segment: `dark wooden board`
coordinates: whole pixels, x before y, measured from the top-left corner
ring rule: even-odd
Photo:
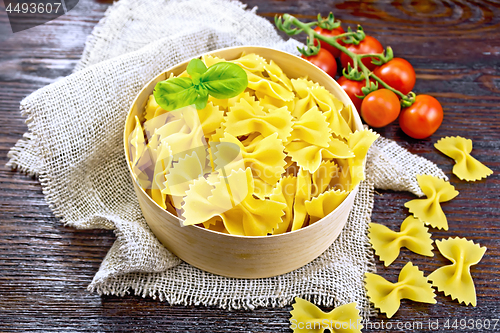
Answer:
[[[245,1],[250,7],[259,6],[258,13],[272,21],[274,15],[287,12],[306,20],[333,11],[344,23],[354,27],[358,23],[385,45],[392,45],[396,55],[408,59],[415,67],[418,78],[415,91],[430,94],[438,98],[444,107],[445,119],[437,133],[425,140],[413,140],[404,135],[396,123],[381,130],[381,134],[397,141],[412,152],[432,160],[442,168],[460,193],[456,199],[443,205],[450,224],[450,231],[432,230],[434,239],[459,236],[468,238],[488,248],[483,260],[471,269],[478,296],[478,307],[464,306],[439,292],[434,306],[404,300],[398,313],[390,321],[380,314],[374,321],[379,324],[369,332],[469,331],[444,327],[445,322],[464,319],[478,321],[500,319],[500,190],[500,3],[493,1],[439,1],[425,0],[403,1],[306,1],[251,0]],[[111,231],[98,230],[84,231],[65,227],[55,218],[46,204],[38,180],[5,168],[7,152],[27,129],[18,111],[20,100],[35,90],[71,72],[82,52],[86,38],[110,4],[88,0],[80,0],[78,6],[68,14],[44,25],[12,35],[0,43],[0,216],[0,331],[5,332],[94,332],[115,331],[212,332],[288,332],[290,307],[262,309],[251,311],[227,311],[216,308],[173,306],[152,299],[129,295],[125,297],[103,296],[89,293],[86,289],[115,237]],[[495,174],[482,182],[470,183],[461,181],[451,174],[452,161],[434,149],[433,145],[439,138],[453,135],[466,136],[474,141],[473,155],[493,169]],[[408,193],[377,191],[372,219],[396,230],[408,213],[402,204],[415,197]],[[394,282],[399,271],[409,259],[427,274],[449,262],[435,250],[433,258],[423,257],[403,249],[397,261],[387,268],[378,262],[378,273]],[[397,329],[397,323],[410,325],[414,328]],[[6,25],[6,15],[0,15],[0,23]],[[438,328],[428,326],[437,320],[441,323]],[[393,324],[392,329],[382,327],[382,322]]]

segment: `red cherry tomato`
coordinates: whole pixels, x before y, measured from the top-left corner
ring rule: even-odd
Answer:
[[[318,26],[314,30],[320,34],[326,37],[331,37],[339,35],[345,33],[344,29],[340,26],[337,28],[331,30],[325,29],[324,29]],[[334,57],[339,57],[341,53],[342,52],[333,46],[323,41],[320,41],[321,48],[323,48],[330,52]],[[339,43],[341,43],[342,44],[343,43],[339,41]]]
[[[409,136],[416,139],[422,139],[431,136],[440,126],[443,119],[443,110],[441,104],[434,97],[427,95],[418,95],[412,105],[402,110],[399,119],[399,123],[402,130]]]
[[[325,49],[321,48],[317,54],[312,56],[305,57],[307,56],[302,55],[302,57],[318,67],[324,71],[332,77],[335,77],[337,70],[337,64],[335,59],[331,53]]]
[[[363,99],[361,109],[361,115],[367,124],[373,127],[382,127],[387,125],[397,119],[401,109],[401,106],[397,95],[393,92],[387,89],[380,89],[370,93]]]
[[[393,59],[379,67],[374,70],[374,74],[390,86],[406,95],[412,90],[415,84],[416,79],[415,72],[413,67],[407,60],[400,58],[393,58]]]
[[[349,51],[353,52],[357,54],[363,54],[380,53],[384,51],[382,44],[378,40],[373,37],[366,35],[364,39],[357,45],[351,44],[347,47]],[[340,57],[343,68],[347,68],[347,64],[350,63],[352,67],[353,65],[352,59],[346,54],[342,53]],[[363,58],[362,62],[369,70],[373,71],[377,66],[371,63],[372,58]]]
[[[355,96],[362,96],[363,94],[361,90],[365,85],[365,81],[364,80],[360,81],[350,80],[342,76],[337,81],[338,83],[348,95],[359,113],[361,110],[361,105],[363,100]]]

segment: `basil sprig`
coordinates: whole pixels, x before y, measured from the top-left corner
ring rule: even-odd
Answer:
[[[192,59],[187,66],[187,72],[191,77],[174,77],[157,83],[154,90],[154,96],[157,103],[165,110],[170,111],[193,104],[195,104],[197,110],[205,108],[209,95],[219,99],[231,98],[238,95],[246,89],[248,82],[246,73],[242,68],[235,64],[226,62],[219,62],[207,68],[205,64],[199,59]]]

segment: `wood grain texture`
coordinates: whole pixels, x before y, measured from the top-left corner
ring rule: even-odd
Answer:
[[[20,100],[33,91],[71,72],[82,52],[86,37],[101,17],[109,4],[88,0],[81,0],[76,8],[66,15],[44,25],[18,33],[0,42],[0,219],[0,332],[98,332],[112,331],[217,332],[290,332],[288,320],[291,307],[250,311],[226,311],[215,308],[173,306],[140,296],[102,297],[87,292],[86,288],[114,239],[112,231],[97,230],[85,231],[64,227],[53,215],[44,200],[39,181],[5,168],[7,150],[25,133],[26,126],[18,111]],[[271,20],[275,14],[287,12],[306,19],[332,11],[347,25],[361,23],[367,32],[395,50],[395,54],[409,60],[415,67],[417,74],[416,92],[432,94],[442,102],[445,113],[443,125],[430,139],[414,140],[405,136],[395,123],[380,131],[382,135],[395,140],[408,149],[437,163],[445,172],[460,193],[457,198],[443,205],[450,227],[449,231],[432,230],[433,239],[462,236],[489,247],[483,260],[471,270],[476,286],[478,297],[478,307],[466,307],[439,293],[435,305],[403,301],[400,310],[389,322],[393,323],[393,329],[370,329],[369,332],[410,332],[429,331],[427,322],[439,320],[441,325],[435,332],[462,331],[443,327],[446,319],[500,319],[500,210],[500,28],[500,5],[494,1],[435,1],[431,0],[397,1],[367,1],[247,0],[248,7],[259,6],[258,13]],[[473,155],[486,164],[496,173],[485,180],[475,183],[462,182],[451,174],[452,161],[434,149],[433,145],[440,137],[459,134],[474,141]],[[409,212],[402,205],[415,197],[408,193],[381,191],[375,196],[373,221],[384,224],[396,230]],[[435,250],[433,259],[420,256],[403,249],[397,260],[386,269],[380,262],[376,266],[381,275],[393,281],[404,264],[410,260],[427,274],[449,262]],[[408,322],[423,323],[423,328],[397,329],[395,324]],[[388,322],[383,314],[374,320]],[[0,15],[0,23],[5,23],[5,17]]]

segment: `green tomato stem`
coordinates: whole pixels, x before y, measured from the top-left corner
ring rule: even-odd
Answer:
[[[389,90],[393,92],[403,99],[406,98],[406,95],[395,89],[390,86],[382,80],[372,72],[368,74],[371,77],[384,87],[384,88]]]
[[[367,67],[365,65],[363,69],[363,74],[365,78],[365,86],[369,86],[370,84],[369,78],[370,76],[370,72],[369,72]]]

